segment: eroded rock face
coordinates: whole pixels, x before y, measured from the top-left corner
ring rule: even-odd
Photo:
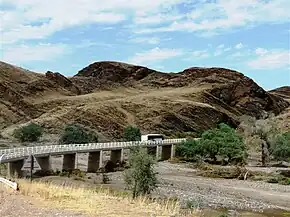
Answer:
[[[211,89],[210,93],[216,97],[223,102],[237,109],[240,113],[256,117],[257,118],[261,118],[265,117],[269,113],[273,113],[277,115],[287,108],[290,104],[288,102],[277,96],[272,95],[265,91],[252,80],[246,77],[242,77],[241,79],[234,82],[230,83]]]
[[[109,82],[109,81],[113,82],[120,83],[127,81],[137,81],[144,78],[150,74],[154,72],[154,70],[149,69],[145,67],[132,65],[124,63],[114,62],[105,61],[103,62],[96,62],[81,70],[78,73],[75,77],[93,77],[97,79]]]
[[[73,92],[77,94],[80,94],[81,92],[78,87],[74,85],[72,81],[61,74],[57,72],[46,71],[48,72],[45,75],[48,80],[52,81],[58,85],[66,89],[68,89]]]
[[[288,100],[290,100],[290,86],[285,86],[269,91],[269,93],[279,96]],[[289,82],[290,84],[290,79]]]

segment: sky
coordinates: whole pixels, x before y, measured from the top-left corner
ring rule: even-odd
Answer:
[[[220,67],[234,69],[250,77],[267,90],[290,84],[290,0],[107,0],[103,1],[92,0],[0,0],[0,54],[1,60],[37,72],[55,71],[71,77],[80,70],[95,61],[111,60],[141,65],[165,72],[178,72],[190,67]]]

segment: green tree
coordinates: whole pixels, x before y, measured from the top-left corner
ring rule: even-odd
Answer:
[[[78,124],[74,124],[70,125],[67,125],[64,130],[61,136],[60,141],[61,144],[76,144],[93,143],[97,143],[98,141],[98,137],[94,131],[87,129]]]
[[[129,126],[125,128],[124,133],[124,137],[126,141],[140,141],[141,139],[141,134],[140,129],[134,126]]]
[[[34,123],[30,123],[32,124],[27,125],[15,130],[13,133],[14,137],[20,141],[21,142],[35,142],[39,141],[39,140],[43,134],[43,128],[39,125]]]
[[[209,158],[216,162],[218,156],[222,157],[225,163],[232,163],[236,164],[239,163],[243,163],[246,157],[247,157],[245,144],[244,143],[242,137],[237,134],[234,129],[227,125],[222,123],[218,128],[209,130],[204,132],[199,140],[189,140],[183,144],[178,148],[178,152],[184,157],[188,160],[194,159],[205,158]]]
[[[183,157],[185,159],[190,161],[194,161],[197,160],[198,156],[202,155],[202,151],[199,142],[193,139],[190,139],[184,142],[180,145],[176,147],[176,155],[179,156]]]
[[[242,137],[238,135],[234,129],[227,125],[223,123],[221,123],[218,128],[206,131],[207,132],[203,133],[201,139],[199,140],[202,152],[201,154],[205,157],[209,157],[216,162],[217,156],[221,156],[226,162],[231,163],[239,163],[243,162],[246,157],[246,148],[243,141]]]
[[[283,160],[290,161],[290,132],[286,132],[286,133],[278,135],[273,142],[271,146],[270,152],[274,157],[275,159],[279,160]]]
[[[157,179],[156,174],[157,174],[154,169],[154,166],[156,162],[153,158],[153,157],[149,155],[145,149],[138,147],[132,149],[130,155],[129,160],[129,164],[130,168],[125,171],[124,174],[124,179],[128,189],[132,191],[133,197],[134,198],[139,197],[137,196],[147,195],[151,193],[157,186]]]

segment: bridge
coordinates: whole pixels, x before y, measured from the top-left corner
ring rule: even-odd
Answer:
[[[103,164],[103,151],[110,151],[110,160],[115,163],[123,161],[123,157],[124,149],[128,149],[139,146],[147,148],[149,154],[154,155],[157,160],[167,160],[175,156],[175,146],[184,142],[187,139],[169,139],[157,141],[142,141],[120,142],[100,143],[78,144],[58,145],[38,146],[4,149],[0,149],[0,163],[8,163],[8,175],[21,177],[22,173],[21,169],[24,163],[24,160],[31,155],[34,155],[42,170],[47,171],[51,170],[50,156],[57,155],[63,155],[63,159],[62,170],[71,170],[75,168],[76,156],[77,153],[89,153],[87,168],[87,172],[96,172]]]

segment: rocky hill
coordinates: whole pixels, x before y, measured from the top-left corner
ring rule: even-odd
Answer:
[[[145,67],[110,61],[94,63],[79,71],[75,76],[68,78],[58,73],[49,71],[45,74],[34,73],[5,63],[0,62],[0,128],[4,137],[8,137],[16,126],[32,121],[43,125],[48,133],[58,133],[66,123],[76,122],[92,128],[105,140],[120,139],[125,126],[132,124],[139,126],[143,133],[162,133],[170,135],[180,132],[189,132],[195,134],[214,126],[221,122],[227,122],[235,127],[239,122],[239,117],[244,114],[250,115],[259,118],[271,113],[279,114],[289,107],[289,103],[278,94],[272,92],[268,93],[260,87],[251,79],[236,71],[220,68],[190,68],[178,73],[163,73]]]
[[[287,100],[290,100],[290,86],[285,86],[269,91],[269,93],[279,96]]]

